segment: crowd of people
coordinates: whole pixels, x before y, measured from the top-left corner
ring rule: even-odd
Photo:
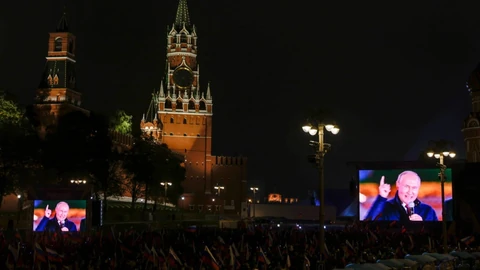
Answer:
[[[24,239],[11,225],[3,230],[1,236],[1,261],[10,269],[192,269],[327,269],[342,268],[351,263],[373,263],[380,259],[404,258],[405,254],[421,254],[425,252],[441,252],[441,237],[436,233],[422,229],[411,233],[394,222],[385,226],[366,222],[347,225],[340,230],[327,230],[325,236],[325,252],[321,255],[317,232],[314,227],[307,229],[297,225],[290,226],[273,224],[249,225],[241,229],[228,229],[191,227],[172,229],[150,227],[142,231],[131,228],[120,230],[113,226],[103,228],[91,233],[34,232],[29,239]],[[458,249],[465,249],[475,244],[474,236],[457,241],[453,237],[451,243]]]

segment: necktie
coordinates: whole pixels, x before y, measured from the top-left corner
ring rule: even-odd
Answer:
[[[406,208],[407,210],[407,215],[409,216],[413,215],[412,214],[411,208],[407,206]]]

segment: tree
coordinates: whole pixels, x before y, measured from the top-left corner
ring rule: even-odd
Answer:
[[[171,151],[166,144],[157,144],[150,141],[152,152],[151,162],[153,162],[153,171],[150,178],[148,180],[148,188],[145,189],[145,197],[154,201],[154,210],[156,209],[158,198],[163,196],[166,201],[177,202],[179,197],[183,192],[182,182],[184,181],[186,171],[183,165],[183,158]],[[167,197],[165,197],[165,188],[159,184],[162,182],[171,182],[172,186],[168,187]],[[146,203],[143,208],[146,209]]]
[[[97,195],[101,192],[103,201],[104,213],[104,219],[107,215],[108,209],[108,198],[112,196],[121,196],[123,193],[123,183],[125,180],[125,175],[123,167],[123,156],[114,145],[110,137],[109,126],[106,118],[100,115],[91,114],[90,119],[92,131],[92,136],[88,137],[87,142],[89,157],[85,166],[87,167],[90,179],[91,179],[94,191]]]
[[[39,145],[39,140],[33,127],[26,116],[24,109],[20,107],[4,92],[0,92],[0,186],[0,196],[4,196],[12,193],[23,193],[26,188],[36,180],[35,176],[40,170],[40,165],[38,161]]]
[[[43,161],[46,168],[56,170],[58,174],[57,181],[62,182],[68,181],[71,179],[83,179],[87,180],[89,173],[87,164],[91,155],[92,147],[88,144],[91,140],[91,136],[95,136],[95,129],[89,115],[81,111],[74,111],[58,117],[57,125],[55,131],[48,134],[45,138],[44,157]]]
[[[102,194],[105,204],[108,197],[122,194],[121,184],[123,180],[121,176],[122,172],[121,170],[122,158],[115,150],[109,134],[109,127],[107,119],[103,116],[92,112],[88,115],[80,111],[76,111],[64,115],[59,118],[57,127],[55,132],[46,137],[45,157],[44,161],[47,168],[54,168],[58,173],[58,180],[65,182],[71,179],[83,179],[91,183],[95,194]]]
[[[135,209],[135,204],[138,198],[141,197],[144,190],[144,186],[145,180],[149,178],[153,171],[152,163],[149,159],[150,149],[148,144],[144,140],[137,138],[133,147],[124,153],[125,155],[124,167],[128,175],[130,176],[129,181],[125,181],[124,184],[125,191],[130,192],[131,200],[131,210]]]
[[[146,200],[151,199],[155,201],[155,206],[159,197],[163,195],[163,188],[160,187],[160,182],[165,181],[174,183],[167,194],[171,201],[176,200],[183,191],[181,184],[185,177],[185,170],[182,166],[183,160],[175,155],[165,144],[160,145],[150,140],[139,138],[128,154],[127,161],[125,165],[126,170],[132,175],[131,181],[126,182],[126,187],[131,195],[132,199],[132,210],[137,199],[143,195]],[[145,201],[144,206],[144,210],[146,210],[147,203]]]
[[[132,120],[133,116],[129,115],[124,111],[120,110],[116,112],[115,116],[111,118],[110,123],[110,128],[119,133],[124,134],[131,134],[132,130]]]
[[[24,112],[11,98],[7,97],[7,93],[0,91],[0,127],[11,126],[19,126],[23,123],[25,119]]]

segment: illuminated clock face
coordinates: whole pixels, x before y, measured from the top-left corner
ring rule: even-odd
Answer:
[[[173,74],[173,79],[175,84],[180,87],[187,87],[192,85],[193,81],[193,75],[191,71],[187,68],[180,68],[176,70],[175,70]]]

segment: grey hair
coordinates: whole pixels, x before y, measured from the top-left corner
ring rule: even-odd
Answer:
[[[60,206],[61,205],[67,205],[68,208],[69,206],[69,204],[68,203],[64,201],[61,201],[57,203],[56,208]]]
[[[417,179],[419,182],[420,183],[421,183],[421,179],[417,173],[413,171],[410,171],[406,170],[408,171],[403,171],[403,172],[399,174],[396,182],[396,184],[398,187],[400,183],[404,176],[409,175],[414,175]]]

